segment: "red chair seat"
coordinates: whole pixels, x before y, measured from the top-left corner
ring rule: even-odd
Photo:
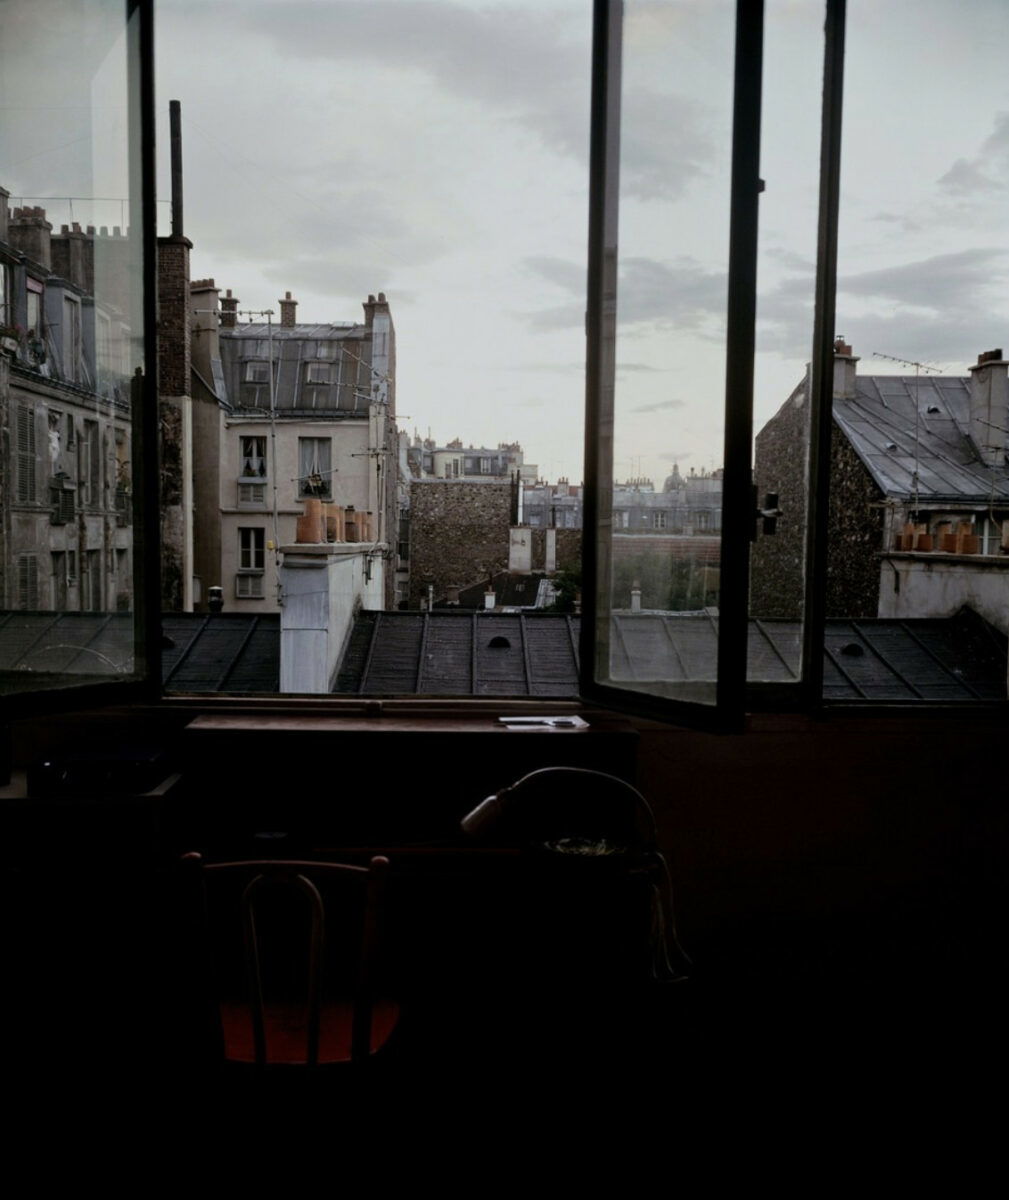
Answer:
[[[306,1060],[307,1034],[307,1009],[303,1003],[267,1003],[264,1007],[267,1064],[304,1064]],[[318,1062],[322,1064],[351,1061],[353,1003],[349,999],[322,1003],[321,1009],[319,1052]],[[255,1055],[252,1015],[248,1005],[238,1002],[221,1002],[220,1009],[226,1059],[233,1062],[254,1063]],[[373,1054],[388,1041],[399,1019],[399,1006],[392,1000],[377,1000],[373,1003],[370,1050]]]

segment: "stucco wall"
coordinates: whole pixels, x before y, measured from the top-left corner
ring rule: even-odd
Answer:
[[[902,619],[914,617],[945,617],[953,615],[967,605],[1002,632],[1009,634],[1009,558],[971,555],[943,555],[931,554],[897,554],[885,556],[880,565],[878,616]]]

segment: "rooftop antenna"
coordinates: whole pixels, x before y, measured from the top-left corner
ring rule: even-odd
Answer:
[[[941,374],[941,369],[932,365],[917,361],[907,360],[887,354],[874,351],[873,356],[897,363],[915,369],[914,398],[915,417],[914,438],[914,468],[912,480],[913,484],[913,508],[916,514],[919,506],[919,432],[920,420],[919,397],[919,375],[920,371],[936,374]]]

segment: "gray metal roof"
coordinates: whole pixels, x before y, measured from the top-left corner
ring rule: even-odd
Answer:
[[[362,613],[356,622],[335,689],[339,693],[574,696],[578,690],[578,618],[549,613],[509,614],[431,612]],[[954,617],[906,620],[828,621],[825,642],[825,697],[833,700],[954,701],[1006,699],[1007,640],[968,608]],[[611,614],[611,677],[618,682],[698,683],[717,678],[717,616],[658,612],[623,613]],[[785,683],[797,681],[802,630],[799,622],[751,620],[748,644],[748,677],[752,682]],[[504,637],[508,645],[490,644]]]
[[[371,371],[371,333],[366,325],[307,324],[290,327],[272,326],[272,351],[276,384],[275,407],[281,416],[340,418],[367,415],[375,384]],[[222,369],[227,394],[234,412],[268,413],[270,405],[268,381],[254,382],[248,378],[248,363],[267,363],[269,358],[269,328],[264,324],[249,324],[221,330],[220,342]],[[308,378],[308,363],[322,364],[331,374],[331,382],[314,382]]]
[[[173,691],[222,692],[275,692],[279,690],[279,615],[250,616],[238,613],[207,614],[181,613],[163,615],[162,675],[166,688]],[[127,613],[0,612],[0,671],[47,675],[114,678],[118,674],[129,674],[133,667],[133,616]]]
[[[982,503],[1009,498],[1009,471],[1004,462],[993,470],[984,467],[968,436],[970,384],[969,377],[887,376],[857,376],[857,396],[853,399],[833,399],[833,417],[885,495],[911,499],[914,494],[914,473],[917,460],[919,499],[926,502],[949,500]]]

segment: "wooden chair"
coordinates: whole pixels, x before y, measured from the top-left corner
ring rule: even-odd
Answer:
[[[612,911],[616,941],[631,940],[635,923],[648,948],[648,974],[653,980],[679,982],[689,977],[691,964],[676,934],[671,877],[665,857],[659,850],[655,816],[643,793],[625,781],[599,771],[579,768],[555,767],[536,770],[490,796],[462,819],[461,830],[477,844],[520,847],[536,856],[543,882],[555,884],[560,896],[570,888],[571,931],[578,922],[576,914],[588,912],[587,900],[596,893],[600,914]],[[626,916],[625,930],[617,929],[619,897],[629,898],[630,915],[637,908],[641,917]],[[646,898],[645,905],[635,904],[635,896]]]
[[[259,1071],[297,1067],[314,1069],[341,1063],[364,1063],[386,1044],[398,1021],[398,1005],[379,996],[378,962],[383,896],[389,863],[385,857],[373,857],[367,867],[314,861],[268,860],[208,863],[196,852],[183,855],[182,863],[194,909],[195,988],[200,1014],[196,1022],[206,1031],[200,1049],[226,1064],[244,1064]]]

